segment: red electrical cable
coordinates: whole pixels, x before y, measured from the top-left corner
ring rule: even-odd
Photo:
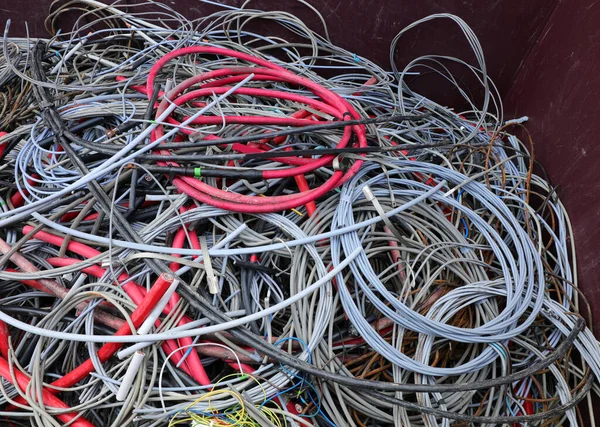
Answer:
[[[193,352],[185,359],[185,364],[180,366],[184,371],[195,378],[201,385],[209,385],[211,382],[203,367],[197,352]],[[67,247],[68,250],[86,258],[90,258],[99,255],[100,252],[84,244],[74,241],[70,241]],[[144,288],[132,281],[130,281],[122,286],[125,291],[132,299],[138,306],[147,292]],[[65,238],[42,231],[38,231],[34,236],[35,238],[60,247]],[[165,350],[169,353],[178,348],[192,344],[193,340],[188,336],[179,340],[179,346],[174,340],[169,340],[164,342]],[[185,352],[185,348],[172,356],[175,363],[179,363]],[[118,282],[126,282],[129,278],[126,273],[123,273],[118,276]],[[188,317],[184,317],[178,322],[178,326],[183,326],[192,320]],[[32,228],[31,226],[26,226],[22,229],[24,234],[28,233]],[[97,268],[92,270],[86,270],[95,275],[102,271]],[[163,313],[170,314],[170,308],[165,307]],[[157,321],[157,327],[161,322]]]
[[[173,281],[173,276],[162,274],[155,282],[150,290],[132,313],[130,318],[133,324],[137,329],[143,323],[167,290]],[[70,387],[78,382],[94,370],[93,362],[89,359],[81,365],[61,378],[53,382],[52,386],[65,388]],[[117,352],[122,347],[123,343],[107,343],[102,346],[97,353],[100,361],[105,362]],[[131,329],[128,322],[124,322],[122,327],[115,332],[115,336],[131,335]]]
[[[50,294],[60,298],[64,298],[69,290],[57,282],[53,280],[41,278],[36,281],[21,281],[25,284],[30,285],[34,288]],[[18,252],[16,252],[9,257],[10,261],[20,268],[23,272],[36,273],[39,271],[31,262]],[[103,311],[98,310],[94,313],[94,317],[103,323],[110,326],[114,326],[117,318]],[[0,237],[0,253],[6,254],[11,250],[11,246],[2,239]],[[83,302],[76,307],[81,310],[83,310],[88,306]]]
[[[26,389],[30,381],[29,378],[15,367],[14,368],[11,373],[11,368],[7,361],[4,357],[0,357],[0,374],[5,380],[21,389],[22,391]],[[94,427],[94,425],[82,417],[75,419],[78,415],[75,413],[66,413],[55,416],[64,423],[70,423],[71,426],[76,427]],[[42,400],[43,404],[49,407],[61,409],[69,409],[71,408],[45,388],[42,391]],[[18,403],[26,404],[25,399],[19,397],[14,400]]]
[[[10,333],[7,325],[4,321],[0,320],[0,355],[6,359],[8,359],[9,353],[9,341]]]
[[[25,196],[29,195],[29,191],[25,188],[22,188],[21,191],[18,191],[13,194],[10,199],[11,204],[15,207],[19,207],[23,205]],[[27,183],[32,186],[36,186],[36,180],[40,178],[38,174],[31,174],[31,178],[27,179]]]
[[[295,94],[265,89],[241,87],[235,92],[242,95],[262,96],[270,98],[290,100],[299,103],[307,104],[314,108],[319,109],[341,120],[345,117],[347,110],[341,99],[342,105],[331,106],[325,103]],[[274,124],[283,124],[291,126],[313,125],[314,121],[293,118],[285,118],[234,116],[211,116],[198,118],[192,123],[203,124],[220,124],[224,121],[228,123],[245,123],[269,125]],[[210,90],[202,89],[192,91],[173,99],[173,103],[180,105],[202,96],[225,93],[232,88],[224,87]],[[169,98],[175,97],[183,90],[190,86],[213,76],[217,72],[212,72],[190,78],[179,85],[169,92]],[[264,179],[286,177],[296,175],[299,171],[292,168],[281,171],[265,171]],[[318,159],[306,159],[308,164],[313,165],[308,171],[330,164],[335,156],[328,155]],[[352,132],[345,132],[336,148],[342,148],[348,145]],[[227,69],[226,71],[233,73],[248,73],[254,68],[239,68],[235,69]],[[163,100],[157,111],[157,116],[161,115],[170,103]],[[159,126],[156,133],[156,137],[163,136],[163,127]],[[182,128],[181,132],[191,134],[192,130]],[[298,83],[295,78],[289,78],[288,83]],[[170,123],[179,124],[176,120],[169,118]],[[267,69],[266,73],[273,73]],[[217,70],[221,73],[226,70]],[[273,173],[277,175],[268,175]]]
[[[157,76],[164,65],[174,58],[190,54],[214,54],[241,59],[265,68],[250,67],[229,68],[213,71],[195,76],[180,83],[167,94],[169,100],[163,99],[156,113],[157,118],[164,112],[170,102],[180,105],[203,96],[227,92],[231,87],[219,86],[240,80],[254,72],[254,80],[282,81],[307,88],[323,101],[320,101],[290,93],[258,88],[238,88],[237,93],[242,94],[290,100],[306,104],[326,112],[341,120],[355,119],[360,117],[350,104],[337,95],[316,83],[292,73],[266,60],[232,50],[200,46],[196,46],[172,51],[155,63],[149,74],[146,86],[146,93],[153,87]],[[348,171],[335,171],[331,177],[318,188],[306,190],[294,195],[263,197],[241,195],[215,188],[191,177],[178,177],[172,181],[178,189],[199,201],[227,210],[252,213],[281,211],[310,203],[343,183],[356,173],[363,162],[357,160]],[[193,120],[197,124],[219,124],[224,123],[281,124],[292,126],[314,125],[314,121],[294,117],[287,118],[229,116],[223,117],[209,116]],[[333,162],[334,156],[329,155],[316,159],[309,159],[301,166],[289,169],[273,170],[265,170],[262,175],[266,179],[272,179],[303,175]],[[343,148],[350,142],[353,133],[357,138],[359,146],[366,147],[366,137],[363,125],[346,127],[337,148]],[[201,88],[181,95],[185,89],[214,78],[225,77],[205,84]],[[154,140],[164,135],[163,125],[159,124],[152,136]],[[160,149],[159,154],[168,155],[168,151]],[[171,117],[168,121],[172,123],[176,121]],[[189,131],[182,129],[184,133]]]
[[[155,282],[144,298],[138,306],[132,313],[130,317],[133,324],[137,329],[142,324],[170,286],[173,281],[173,277],[162,274]],[[83,379],[88,375],[95,370],[92,360],[88,358],[86,361],[51,384],[51,386],[56,388],[44,388],[44,392],[53,395],[61,392],[57,388],[66,388],[71,387]],[[123,343],[106,343],[98,351],[97,355],[102,364],[111,357],[122,347]],[[115,336],[131,335],[131,329],[129,323],[124,322],[122,326],[115,332]],[[18,403],[26,403],[24,399],[20,397],[14,400]]]
[[[2,143],[0,143],[0,157],[2,156],[5,150],[6,146],[6,142]],[[8,134],[7,132],[1,131],[0,132],[0,137],[2,137]]]

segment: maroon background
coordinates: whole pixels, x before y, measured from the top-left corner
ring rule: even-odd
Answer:
[[[363,0],[310,0],[320,11],[327,22],[332,42],[368,58],[389,69],[388,46],[395,34],[413,21],[433,13],[449,12],[461,16],[475,31],[484,50],[489,73],[505,100],[506,118],[529,115],[528,127],[534,139],[536,158],[546,166],[553,184],[559,185],[561,197],[570,213],[575,233],[581,287],[595,308],[595,328],[597,335],[600,330],[600,288],[596,286],[597,270],[600,265],[600,228],[597,220],[600,216],[600,164],[597,160],[600,151],[594,137],[600,134],[600,120],[596,120],[599,111],[600,89],[600,2],[591,0]],[[444,53],[472,61],[473,57],[459,29],[451,23],[437,20],[412,31],[399,44],[396,62],[400,68],[417,55]],[[44,21],[50,0],[0,0],[0,19],[12,19],[10,36],[25,36],[25,20],[31,36],[45,36]],[[294,1],[255,0],[248,6],[267,10],[284,9],[299,16],[316,31],[321,29],[320,23],[308,8]],[[459,103],[458,96],[439,80],[424,80],[416,83],[416,89],[448,105]],[[194,0],[164,0],[189,18],[196,18],[217,9]],[[220,0],[224,3],[239,6],[242,0]]]
[[[413,22],[430,14],[447,12],[458,15],[471,26],[479,38],[485,53],[489,73],[503,96],[507,94],[524,59],[535,43],[553,11],[557,0],[396,0],[307,0],[318,9],[327,23],[332,42],[350,51],[369,58],[389,70],[389,45],[394,36],[403,28]],[[456,25],[447,20],[435,20],[413,30],[398,45],[397,64],[400,69],[416,56],[427,54],[446,54],[472,61],[474,58],[462,33]],[[31,36],[47,36],[44,23],[51,0],[0,0],[0,24],[10,17],[12,21],[9,36],[25,36],[25,21]],[[247,7],[268,10],[285,10],[298,16],[314,30],[322,32],[322,26],[313,11],[300,3],[292,0],[252,0]],[[214,6],[204,4],[196,0],[161,0],[190,19],[194,19],[219,9]],[[417,89],[455,106],[457,94],[440,94],[442,89],[448,89],[448,85],[441,81],[428,82]],[[244,0],[218,0],[225,4],[239,6],[243,5]],[[122,4],[131,4],[135,1],[126,1]],[[70,29],[70,25],[65,25],[64,29]]]
[[[600,3],[593,1],[560,1],[518,73],[506,100],[506,116],[527,114],[531,119],[527,127],[534,138],[536,158],[547,168],[553,184],[559,186],[559,193],[570,215],[574,228],[578,267],[581,288],[592,305],[594,313],[594,333],[600,338],[600,288],[597,283],[600,266],[600,174],[599,145],[596,139],[600,134],[600,77]]]

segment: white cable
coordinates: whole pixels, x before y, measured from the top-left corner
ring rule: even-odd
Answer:
[[[116,395],[116,399],[119,401],[124,401],[127,396],[135,378],[144,359],[145,355],[143,352],[139,351],[135,352],[130,361],[126,372],[121,381],[121,384]]]

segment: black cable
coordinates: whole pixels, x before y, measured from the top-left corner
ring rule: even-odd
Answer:
[[[340,155],[347,154],[361,154],[405,151],[410,152],[434,148],[454,147],[456,145],[448,141],[440,143],[416,145],[414,144],[405,144],[389,147],[356,147],[334,148],[312,149],[289,151],[271,151],[256,153],[222,154],[192,155],[173,154],[169,155],[147,154],[140,154],[136,158],[142,160],[182,162],[182,161],[197,162],[234,161],[245,161],[257,159],[266,159],[303,156]],[[95,143],[87,141],[72,135],[72,137],[77,138],[77,144],[94,151],[111,156],[118,152],[120,148],[112,147],[108,145]],[[471,146],[478,146],[476,143]],[[482,143],[481,146],[488,145]],[[161,144],[161,149],[164,148]]]
[[[332,130],[345,128],[351,126],[386,123],[405,121],[419,121],[432,115],[429,111],[419,115],[398,115],[382,116],[374,118],[369,118],[345,120],[333,121],[325,123],[305,126],[255,135],[236,136],[234,137],[185,143],[166,143],[160,146],[166,149],[175,148],[188,148],[207,147],[219,145],[227,145],[235,143],[243,143],[275,138],[283,136],[298,135],[317,132],[324,130]]]
[[[78,132],[92,127],[100,124],[105,121],[105,117],[95,117],[73,126],[70,130],[70,132]],[[15,138],[6,144],[5,150],[0,156],[0,160],[3,160],[18,144],[20,140],[19,138]],[[49,136],[39,141],[37,145],[45,149],[51,146],[54,140],[54,136]]]
[[[310,364],[293,357],[277,348],[266,343],[263,339],[252,334],[244,328],[236,328],[231,331],[232,335],[236,337],[259,352],[276,360],[283,364],[317,377],[351,387],[394,392],[414,393],[419,392],[460,392],[486,389],[512,383],[534,374],[548,366],[565,355],[583,328],[585,322],[580,316],[575,323],[575,327],[553,353],[521,371],[506,376],[493,379],[475,382],[458,384],[397,384],[368,380],[351,378],[319,369]],[[222,323],[232,320],[227,316],[216,310],[208,301],[203,299],[183,283],[179,291],[189,300],[191,305],[200,310],[213,322]]]
[[[594,385],[593,374],[586,378],[585,383],[580,392],[567,403],[539,413],[528,415],[502,416],[474,416],[453,412],[446,411],[430,407],[420,405],[373,391],[366,391],[365,394],[369,395],[378,400],[410,410],[443,418],[464,422],[482,424],[490,424],[494,425],[518,423],[528,423],[546,420],[554,417],[563,415],[565,412],[574,407],[585,398]]]

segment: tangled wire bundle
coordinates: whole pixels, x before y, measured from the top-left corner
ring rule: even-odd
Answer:
[[[2,415],[10,426],[330,426],[561,426],[594,425],[593,395],[599,395],[600,347],[587,325],[590,311],[577,286],[575,250],[569,217],[535,157],[525,129],[518,121],[505,122],[498,93],[487,74],[481,45],[463,20],[445,13],[424,18],[401,31],[390,45],[391,72],[337,46],[289,13],[230,7],[192,22],[163,4],[106,5],[93,0],[54,2],[46,22],[51,39],[13,39],[7,24],[0,61],[0,366]],[[450,19],[462,30],[475,54],[476,65],[446,56],[423,56],[399,71],[393,55],[414,26],[435,19]],[[466,110],[459,113],[411,90],[406,77],[423,71],[439,73],[464,96]],[[481,85],[483,98],[476,103],[465,86],[447,70],[446,63],[462,65]],[[249,29],[256,19],[266,19],[280,30],[265,35]],[[58,30],[64,16],[77,16],[72,31]],[[508,131],[519,130],[524,142]]]

